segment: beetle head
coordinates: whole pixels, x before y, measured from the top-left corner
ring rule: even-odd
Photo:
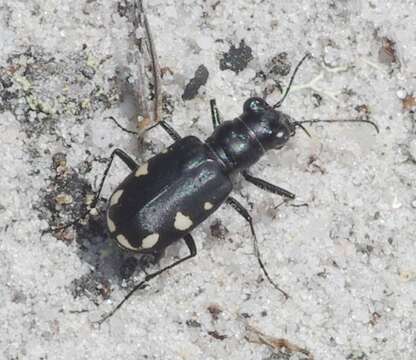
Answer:
[[[257,97],[252,97],[245,101],[243,108],[243,112],[242,119],[246,124],[254,133],[258,141],[261,143],[265,150],[276,149],[282,148],[287,142],[291,136],[295,135],[296,122],[289,116],[272,108],[265,100]]]

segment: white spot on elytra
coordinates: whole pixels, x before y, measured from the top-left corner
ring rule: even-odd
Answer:
[[[121,245],[125,248],[135,251],[139,250],[141,248],[139,247],[137,248],[133,247],[125,236],[121,234],[120,234],[116,236],[116,239],[120,245]]]
[[[192,221],[189,217],[185,215],[180,212],[177,212],[175,218],[174,227],[178,230],[179,230],[183,231],[188,229],[192,226],[193,222]]]
[[[159,238],[159,234],[158,233],[154,233],[145,237],[142,241],[142,247],[146,249],[151,248],[158,242]]]
[[[213,208],[213,207],[212,203],[208,202],[205,202],[204,204],[204,208],[205,210],[209,210]]]
[[[111,218],[110,218],[108,214],[107,215],[107,225],[110,232],[113,233],[116,229],[116,227],[114,223]]]
[[[110,205],[113,206],[117,204],[123,192],[123,190],[117,190],[112,196],[110,201]]]
[[[135,175],[137,177],[143,176],[148,174],[148,163],[146,163],[142,165],[136,170]]]

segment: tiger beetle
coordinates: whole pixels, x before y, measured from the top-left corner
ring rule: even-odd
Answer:
[[[378,131],[377,125],[366,119],[330,120],[312,120],[296,121],[286,114],[278,110],[288,93],[294,78],[303,61],[311,55],[306,54],[296,66],[284,95],[275,105],[269,105],[263,98],[253,97],[246,100],[243,107],[243,113],[232,121],[221,121],[215,100],[211,100],[211,114],[214,131],[204,142],[194,136],[181,137],[173,128],[164,121],[160,121],[147,130],[159,125],[175,141],[168,148],[139,166],[130,156],[120,149],[114,149],[104,174],[93,205],[97,202],[114,158],[118,157],[132,171],[114,191],[109,200],[106,216],[108,232],[120,248],[136,253],[152,254],[159,258],[169,245],[183,238],[189,251],[188,255],[153,273],[146,275],[143,281],[135,286],[114,309],[98,322],[101,323],[113,315],[136,290],[145,288],[150,280],[196,255],[197,249],[191,231],[203,222],[224,203],[231,205],[247,222],[250,228],[254,243],[254,252],[262,271],[269,282],[288,299],[288,294],[273,281],[266,270],[260,256],[252,218],[249,213],[230,193],[234,187],[229,177],[238,172],[248,181],[261,189],[288,199],[294,199],[296,194],[249,174],[248,168],[257,162],[267,151],[281,149],[296,132],[299,127],[309,136],[303,123],[332,122],[362,122],[371,124]],[[112,118],[119,127],[128,132],[136,133],[125,128]]]

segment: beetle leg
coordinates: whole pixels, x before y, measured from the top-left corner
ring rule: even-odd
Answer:
[[[169,265],[162,269],[155,272],[156,273],[148,274],[145,278],[145,282],[146,282],[166,271],[193,257],[197,255],[197,250],[194,239],[193,238],[190,234],[186,234],[183,238],[190,252],[191,253],[187,256]]]
[[[193,257],[197,255],[197,249],[193,238],[190,234],[186,234],[183,238],[189,250],[190,254],[187,256],[169,265],[162,269],[151,274],[147,274],[144,280],[135,286],[123,299],[114,309],[107,314],[102,317],[98,322],[98,324],[101,324],[109,318],[114,315],[114,314],[137,290],[147,287],[149,281],[155,277],[168,270]]]
[[[211,115],[213,127],[214,129],[221,124],[221,121],[218,108],[216,104],[216,100],[215,99],[211,99],[210,101]]]
[[[60,231],[68,228],[76,224],[87,216],[96,205],[100,196],[105,180],[108,175],[111,166],[113,161],[114,157],[117,156],[128,166],[130,170],[134,171],[138,166],[136,162],[126,153],[122,150],[116,147],[113,151],[110,157],[110,160],[105,170],[98,190],[92,202],[91,201],[90,209],[88,210],[75,220],[68,223],[62,226],[60,226],[43,231],[43,233],[47,233],[55,231]]]
[[[275,194],[292,199],[294,199],[296,195],[287,190],[284,189],[268,182],[259,178],[252,176],[246,171],[245,170],[241,172],[241,173],[245,180],[260,188],[261,189],[269,192]]]
[[[151,265],[156,265],[164,255],[165,254],[165,250],[164,249],[159,252],[155,252],[150,254],[144,254],[140,257],[139,262],[139,266],[145,275],[148,275],[147,270],[147,268]]]
[[[136,131],[132,131],[126,128],[122,125],[112,116],[109,116],[104,119],[109,119],[113,121],[117,127],[121,129],[123,131],[127,133],[137,135],[137,133]]]
[[[113,161],[115,156],[119,157],[128,168],[132,171],[136,170],[138,166],[138,165],[127,153],[122,150],[118,148],[115,148],[110,156],[110,160],[105,170],[98,190],[94,200],[92,203],[93,208],[96,204],[100,196],[105,180],[107,177]]]
[[[159,125],[163,128],[170,137],[175,141],[180,140],[181,138],[181,136],[169,125],[164,121],[162,120],[157,123],[146,129],[146,131],[148,131]]]
[[[242,204],[238,202],[234,197],[228,197],[226,201],[233,208],[248,222],[253,238],[254,252],[259,264],[259,265],[267,279],[272,285],[275,289],[282,293],[286,300],[290,296],[276,284],[271,278],[264,266],[258,246],[257,237],[255,232],[252,218],[248,211],[244,208]]]
[[[163,120],[159,122],[158,123],[174,141],[177,141],[181,139],[181,136],[169,125],[164,121]]]

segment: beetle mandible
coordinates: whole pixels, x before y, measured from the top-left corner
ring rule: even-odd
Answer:
[[[131,172],[114,191],[110,198],[106,215],[108,232],[120,248],[137,253],[161,255],[165,248],[174,242],[183,239],[189,250],[189,255],[151,274],[147,274],[144,280],[134,287],[120,303],[107,315],[100,322],[112,316],[137,289],[144,288],[149,280],[193,257],[198,253],[191,231],[205,220],[224,203],[231,205],[248,223],[254,240],[254,250],[260,266],[268,281],[288,299],[288,294],[279,287],[269,276],[260,257],[252,219],[247,210],[234,198],[230,196],[233,186],[229,176],[238,172],[249,182],[266,191],[291,199],[296,198],[293,193],[249,174],[246,170],[254,164],[269,150],[281,149],[296,132],[297,126],[309,134],[302,124],[321,122],[363,122],[371,124],[378,130],[376,124],[369,120],[361,119],[337,120],[314,120],[296,121],[284,113],[277,110],[285,99],[298,69],[309,54],[306,54],[295,68],[282,99],[273,105],[269,105],[263,98],[251,97],[245,101],[242,114],[233,120],[221,122],[215,100],[211,100],[211,114],[214,131],[204,142],[194,136],[182,137],[169,125],[164,120],[151,127],[161,126],[174,141],[172,145],[140,166],[127,154],[120,149],[115,149],[112,154],[98,191],[97,200],[113,160],[116,156],[124,162]],[[119,124],[112,118],[118,126],[129,132]]]

